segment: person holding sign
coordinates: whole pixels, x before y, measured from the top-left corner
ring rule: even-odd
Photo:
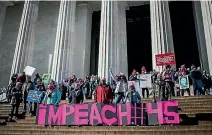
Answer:
[[[140,103],[141,101],[141,97],[139,93],[138,92],[137,90],[136,92],[135,86],[133,82],[131,82],[129,86],[129,89],[126,94],[125,103]]]

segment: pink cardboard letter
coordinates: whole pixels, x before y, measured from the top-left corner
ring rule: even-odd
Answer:
[[[74,113],[74,106],[66,104],[62,105],[63,107],[62,121],[62,125],[66,125],[66,120],[67,116],[68,116]],[[68,108],[69,110],[67,113]]]
[[[116,113],[116,108],[110,105],[104,105],[101,111],[103,112],[101,112],[102,116],[102,120],[105,124],[110,125],[111,125],[117,121],[117,118],[114,117],[109,119],[105,116],[106,111],[110,111],[114,113]]]
[[[164,117],[163,121],[164,119],[164,124],[179,124],[180,122],[179,114],[178,113],[173,111],[174,112],[169,112],[168,107],[177,107],[174,109],[178,110],[178,101],[164,101],[163,104],[163,112],[167,117]],[[170,118],[170,116],[174,118],[171,120],[168,118],[169,116]]]
[[[76,104],[75,107],[75,124],[78,125],[88,125],[88,104]],[[87,110],[83,112],[79,110],[84,110],[82,109]],[[87,117],[83,119],[82,117]]]
[[[158,118],[158,124],[163,124],[163,115],[162,106],[162,102],[158,102],[156,103],[157,107],[156,109],[153,109],[153,103],[147,103],[146,106],[147,113],[149,118],[147,119],[150,119],[152,113],[153,114],[157,114]]]
[[[118,125],[130,125],[131,123],[131,104],[129,103],[125,104],[117,104],[118,110],[117,108],[118,114]],[[123,123],[122,117],[127,117],[127,123],[125,123],[127,124]],[[122,112],[122,106],[125,106],[126,111],[124,112]]]
[[[90,118],[88,119],[90,120],[89,123],[90,125],[94,125],[94,120],[97,120],[98,122],[98,124],[102,124],[102,120],[98,110],[97,107],[97,103],[93,103],[91,106]]]
[[[40,125],[45,125],[46,115],[46,105],[40,104],[39,105],[38,110],[37,123]]]
[[[51,125],[56,124],[56,125],[60,125],[62,120],[62,116],[63,106],[62,105],[58,107],[57,112],[56,110],[56,115],[54,109],[55,106],[54,105],[50,105],[49,108],[49,109],[48,124]],[[52,122],[53,119],[53,124]],[[56,122],[57,120],[57,123]]]

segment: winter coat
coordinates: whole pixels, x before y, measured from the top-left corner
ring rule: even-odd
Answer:
[[[135,90],[131,90],[126,93],[125,102],[134,103],[139,103],[141,101],[141,97],[139,93]]]
[[[111,90],[110,86],[106,85],[105,86],[101,85],[99,85],[96,90],[94,101],[95,99],[95,103],[96,102],[108,104],[106,103],[110,103],[111,100],[112,102],[113,97],[112,88]]]
[[[23,99],[26,99],[28,94],[29,90],[34,90],[34,87],[32,81],[28,81],[30,82],[26,82],[22,85],[22,89]]]
[[[71,104],[73,104],[82,103],[83,101],[83,94],[81,89],[74,89],[76,90],[72,90],[71,93],[71,98],[72,96],[71,100]]]
[[[59,103],[61,99],[61,94],[59,90],[57,89],[53,91],[49,90],[47,90],[44,98],[44,103],[49,104],[59,104]]]
[[[16,105],[21,103],[22,101],[22,90],[21,89],[17,89],[15,86],[13,89],[12,87],[11,94],[11,99],[10,104],[12,105]]]

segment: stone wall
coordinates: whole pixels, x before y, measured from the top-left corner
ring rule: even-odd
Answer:
[[[38,19],[37,22],[35,36],[35,41],[32,66],[36,68],[36,72],[40,73],[42,75],[43,73],[47,73],[48,69],[49,58],[49,54],[53,54],[54,50],[56,33],[57,31],[57,26],[59,11],[60,2],[58,1],[49,1],[47,2],[40,2],[39,5]]]

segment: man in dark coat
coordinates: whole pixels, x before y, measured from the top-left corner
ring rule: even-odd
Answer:
[[[22,86],[22,83],[18,82],[17,82],[15,87],[12,89],[11,94],[11,103],[10,101],[11,107],[11,111],[9,119],[10,121],[13,117],[14,115],[14,111],[15,109],[15,114],[16,120],[18,116],[18,112],[20,104],[22,101],[22,88],[21,90]]]

